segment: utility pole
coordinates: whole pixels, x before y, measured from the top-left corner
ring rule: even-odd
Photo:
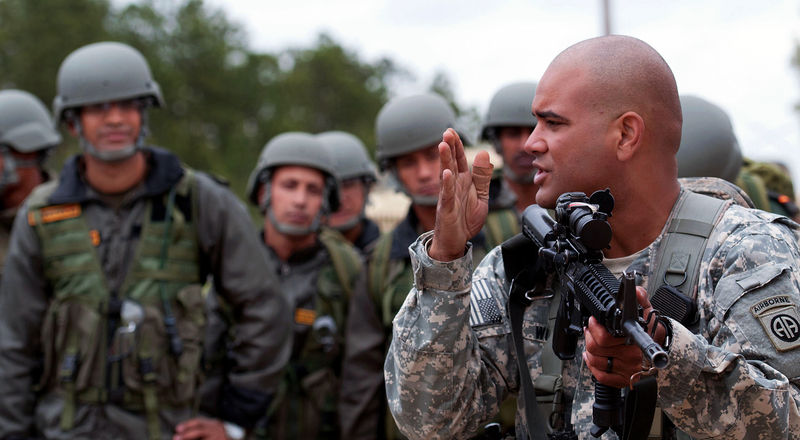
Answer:
[[[611,0],[602,0],[603,25],[603,29],[604,35],[611,35],[611,29],[610,4]]]

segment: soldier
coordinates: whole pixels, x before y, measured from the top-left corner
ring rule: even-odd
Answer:
[[[535,204],[536,193],[538,186],[532,182],[537,171],[532,165],[533,157],[523,149],[524,144],[535,126],[536,120],[530,112],[530,105],[534,97],[536,86],[535,82],[521,82],[507,85],[496,92],[490,103],[481,132],[481,138],[490,142],[503,159],[502,173],[504,178],[503,182],[516,196],[515,208],[520,215],[528,205]],[[490,200],[498,198],[490,193]]]
[[[358,395],[344,396],[351,400],[343,403],[342,410],[352,420],[344,426],[347,438],[368,437],[381,429],[364,423],[370,420],[362,415],[382,410],[377,409],[383,394],[383,377],[373,372],[382,370],[383,359],[391,333],[392,320],[405,299],[413,279],[408,247],[419,234],[434,227],[440,174],[437,144],[443,131],[455,123],[455,114],[447,102],[439,95],[425,94],[398,98],[387,103],[380,111],[376,120],[377,154],[380,168],[388,173],[395,186],[413,200],[406,217],[393,231],[383,234],[377,243],[370,259],[368,271],[368,298],[355,297],[354,301],[362,301],[354,306],[348,332],[356,342],[348,347],[343,380],[344,386],[358,383],[361,391]],[[497,212],[485,230],[476,232],[470,239],[477,251],[490,249],[515,233],[517,226],[515,213],[507,209]],[[397,432],[389,420],[390,437]]]
[[[349,241],[365,256],[369,254],[380,234],[377,224],[365,216],[365,210],[371,188],[377,179],[375,167],[369,158],[362,142],[356,137],[351,134],[340,131],[330,131],[316,135],[324,144],[335,161],[337,176],[340,183],[340,208],[331,214],[328,220],[328,226],[338,231]]]
[[[614,232],[603,262],[612,272],[635,271],[642,275],[637,292],[645,317],[652,309],[646,295],[660,285],[668,269],[686,270],[661,252],[667,248],[686,253],[700,248],[697,276],[685,289],[699,309],[696,322],[682,323],[674,319],[652,320],[648,329],[666,350],[669,364],[654,375],[658,388],[651,396],[677,430],[696,438],[792,438],[800,429],[800,393],[794,379],[800,375],[800,280],[792,269],[800,262],[796,224],[782,217],[683,190],[678,182],[676,160],[681,132],[681,108],[673,73],[658,53],[642,41],[626,36],[606,36],[580,42],[559,54],[541,77],[532,109],[539,122],[525,146],[535,157],[538,205],[552,208],[560,194],[571,191],[591,192],[609,187],[617,202],[609,222]],[[457,134],[450,129],[439,146],[443,173],[435,230],[420,237],[410,248],[414,260],[415,286],[397,317],[385,371],[389,404],[399,426],[412,438],[455,438],[468,435],[494,414],[505,395],[519,392],[524,374],[536,381],[544,358],[548,321],[551,296],[533,298],[522,319],[523,352],[517,352],[509,341],[510,319],[506,311],[509,287],[501,248],[491,251],[472,276],[470,236],[479,229],[486,214],[491,165],[486,154],[477,155],[470,173]],[[643,368],[641,349],[609,335],[597,321],[590,318],[574,359],[563,361],[564,407],[559,435],[591,439],[592,377],[610,387],[627,388]],[[531,422],[525,414],[526,398],[518,415],[517,438],[544,438],[545,426]],[[699,237],[700,242],[684,249],[670,244],[674,235]],[[657,438],[674,438],[674,431],[650,433]],[[553,294],[560,295],[564,290],[556,283]],[[609,429],[601,438],[615,438]]]
[[[44,168],[44,162],[53,148],[61,142],[61,137],[54,128],[48,111],[38,98],[26,91],[9,89],[0,91],[0,168],[3,172],[0,176],[0,238],[0,277],[8,247],[12,225],[19,206],[35,187],[49,179],[49,174]]]
[[[357,294],[365,295],[362,263],[359,255],[351,245],[340,237],[319,233],[320,227],[329,213],[337,210],[339,202],[338,187],[332,158],[319,138],[308,133],[290,132],[276,136],[266,144],[250,177],[247,193],[248,199],[259,207],[264,216],[262,239],[280,278],[281,288],[289,298],[294,311],[294,341],[291,359],[284,374],[279,397],[274,401],[256,433],[256,438],[300,439],[337,438],[339,427],[337,405],[345,344],[344,338],[349,298]]]
[[[148,107],[164,105],[161,93],[142,54],[130,46],[110,41],[82,46],[67,57],[59,68],[53,119],[66,124],[79,141],[84,153],[67,160],[58,179],[37,187],[20,210],[15,221],[0,296],[0,438],[169,438],[178,423],[193,416],[197,396],[205,319],[201,286],[210,274],[216,288],[235,310],[237,338],[232,351],[238,367],[230,372],[218,406],[222,419],[247,428],[267,408],[290,352],[289,309],[262,247],[250,238],[255,235],[244,207],[230,191],[204,174],[184,167],[171,152],[145,144]]]

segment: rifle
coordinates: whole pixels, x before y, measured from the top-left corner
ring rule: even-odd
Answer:
[[[668,362],[667,353],[645,332],[646,323],[641,317],[635,291],[635,279],[633,274],[625,273],[621,284],[602,263],[602,249],[608,248],[613,233],[607,221],[615,204],[610,190],[595,191],[589,199],[584,193],[575,192],[562,194],[557,201],[554,220],[539,206],[531,205],[523,213],[522,232],[539,249],[533,271],[539,281],[533,295],[541,288],[545,275],[554,274],[563,288],[552,341],[554,353],[562,360],[574,359],[578,340],[591,315],[614,337],[626,337],[640,348],[643,354],[654,367],[660,369],[666,367]],[[595,385],[595,401],[593,405],[593,423],[591,434],[598,438],[610,428],[622,436],[624,423],[624,405],[621,389],[601,384],[593,378]]]

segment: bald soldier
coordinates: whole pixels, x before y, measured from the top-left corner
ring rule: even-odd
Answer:
[[[552,209],[559,195],[570,191],[591,192],[609,187],[617,202],[609,221],[614,232],[603,262],[615,276],[626,270],[639,272],[637,294],[645,316],[652,310],[647,297],[660,284],[661,252],[681,224],[689,205],[698,204],[716,215],[702,225],[709,233],[690,292],[699,312],[692,323],[683,323],[667,317],[649,324],[655,340],[667,351],[668,365],[655,373],[655,404],[665,414],[660,427],[654,424],[649,438],[784,439],[800,433],[800,331],[798,263],[797,224],[783,217],[690,192],[679,184],[675,157],[680,141],[682,118],[676,83],[668,65],[652,47],[632,37],[608,36],[582,41],[559,54],[540,80],[532,106],[538,124],[524,146],[535,158],[538,205]],[[553,295],[533,298],[522,319],[523,353],[518,353],[510,341],[511,326],[507,310],[509,286],[505,271],[517,261],[505,265],[501,248],[494,248],[472,274],[470,236],[479,230],[486,215],[491,165],[485,152],[476,156],[471,174],[457,133],[448,129],[439,148],[443,173],[435,230],[420,236],[411,247],[415,284],[394,322],[393,339],[385,366],[388,401],[400,428],[411,438],[464,438],[495,414],[506,395],[520,393],[523,374],[538,382],[547,352],[548,316]],[[623,338],[613,338],[592,318],[585,325],[573,359],[561,362],[562,412],[550,415],[561,424],[555,427],[529,421],[521,404],[517,416],[517,438],[543,439],[550,428],[556,438],[592,438],[592,375],[602,384],[625,389],[644,368],[640,349]],[[564,291],[555,279],[548,279],[556,298]],[[523,371],[518,368],[517,355],[525,356]],[[601,438],[618,438],[610,429]]]

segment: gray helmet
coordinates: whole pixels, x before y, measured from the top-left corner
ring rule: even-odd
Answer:
[[[47,109],[37,97],[25,91],[9,89],[0,91],[0,145],[5,145],[19,152],[24,153],[46,150],[57,145],[61,142],[61,136],[55,129]]]
[[[456,116],[453,110],[444,98],[436,94],[423,94],[397,98],[392,100],[383,106],[376,117],[377,160],[382,170],[388,169],[390,159],[437,144],[441,141],[443,132],[448,128],[455,127]]]
[[[63,118],[65,110],[86,105],[142,97],[153,97],[152,105],[163,106],[163,100],[159,86],[153,78],[147,62],[140,52],[128,45],[117,42],[100,42],[84,46],[74,51],[65,58],[59,69],[57,79],[57,95],[54,99],[53,106],[54,120],[59,123]]]
[[[59,69],[57,79],[57,94],[53,102],[53,115],[56,123],[69,119],[75,125],[80,137],[82,147],[88,152],[101,160],[112,161],[123,160],[133,155],[137,149],[143,146],[147,130],[146,106],[160,106],[164,104],[159,85],[154,80],[147,62],[140,52],[128,45],[116,42],[100,42],[84,46],[74,51],[65,58]],[[75,110],[83,106],[129,99],[140,98],[146,101],[142,113],[142,126],[135,145],[116,151],[99,151],[84,138]]]
[[[377,181],[377,175],[375,166],[367,154],[364,144],[356,137],[349,133],[341,131],[328,131],[317,135],[317,139],[321,140],[334,160],[337,177],[341,181],[353,178],[363,178],[367,184]]]
[[[677,155],[679,177],[716,177],[724,179],[730,182],[735,182],[742,164],[742,155],[728,115],[723,109],[699,97],[685,95],[680,97],[683,116],[681,142]]]
[[[325,145],[335,162],[337,176],[340,181],[351,179],[360,179],[367,187],[377,180],[376,167],[370,159],[362,142],[356,137],[351,134],[341,131],[327,131],[316,136]],[[365,210],[366,206],[366,196],[360,213],[346,222],[333,227],[340,231],[347,231],[358,225],[366,216]]]
[[[491,101],[481,131],[481,139],[494,142],[496,138],[496,129],[505,126],[528,126],[532,127],[536,125],[536,120],[531,112],[531,107],[537,85],[535,82],[521,82],[507,85],[497,91]]]
[[[333,159],[322,142],[315,136],[307,133],[297,132],[287,132],[278,135],[271,139],[263,148],[255,168],[250,175],[247,188],[247,196],[250,201],[264,210],[267,206],[260,206],[258,195],[259,186],[264,183],[268,183],[273,169],[280,166],[289,165],[297,165],[317,169],[325,175],[328,194],[327,202],[325,208],[332,212],[338,209],[339,202],[337,182]]]

